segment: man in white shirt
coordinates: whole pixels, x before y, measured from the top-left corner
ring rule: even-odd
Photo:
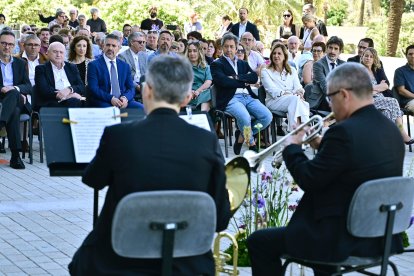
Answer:
[[[27,61],[28,67],[28,73],[31,84],[33,87],[35,84],[35,67],[40,64],[44,64],[47,60],[46,56],[40,53],[40,48],[41,42],[39,38],[35,35],[34,34],[32,35],[28,35],[25,40],[24,43],[24,50],[22,54],[17,56]]]
[[[265,62],[261,55],[257,52],[252,50],[252,49],[255,45],[256,41],[252,34],[250,32],[246,32],[242,35],[241,44],[244,46],[246,53],[245,53],[248,59],[249,66],[257,73],[259,74],[260,69],[261,67]]]
[[[296,36],[292,36],[288,38],[288,45],[289,59],[289,64],[295,68],[296,70],[297,68],[296,61],[300,58],[300,54],[298,51],[300,45],[300,41],[298,37]]]

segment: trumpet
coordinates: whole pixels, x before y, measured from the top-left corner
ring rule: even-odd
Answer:
[[[272,167],[278,167],[282,163],[283,159],[282,155],[284,142],[286,141],[289,136],[295,135],[306,127],[309,127],[308,135],[305,136],[301,144],[308,144],[317,137],[327,121],[334,117],[334,113],[332,112],[325,117],[321,117],[320,115],[315,115],[308,121],[304,123],[299,126],[294,130],[270,146],[259,153],[249,150],[244,153],[243,156],[248,162],[251,168],[253,168],[259,171],[263,160],[268,156],[274,153],[274,158],[272,162]]]

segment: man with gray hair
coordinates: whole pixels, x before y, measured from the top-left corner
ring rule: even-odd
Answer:
[[[145,34],[141,32],[136,32],[129,35],[128,39],[129,49],[125,51],[118,56],[120,60],[124,61],[130,66],[131,70],[132,77],[134,82],[136,93],[139,93],[141,90],[140,81],[141,77],[144,77],[146,71],[147,65],[147,56],[145,48],[146,38]]]
[[[290,136],[283,151],[283,158],[289,171],[300,188],[305,192],[287,227],[258,230],[248,238],[248,247],[252,264],[253,275],[281,275],[281,262],[280,257],[284,254],[303,259],[325,262],[339,262],[350,256],[373,257],[380,256],[383,251],[383,238],[358,238],[350,235],[346,227],[347,213],[352,198],[356,189],[364,182],[375,179],[402,175],[405,149],[402,137],[398,128],[392,121],[387,118],[373,105],[372,86],[371,79],[367,70],[363,65],[356,63],[347,63],[331,71],[327,78],[327,99],[335,114],[336,124],[328,129],[323,137],[318,137],[310,142],[311,147],[318,150],[314,159],[309,160],[302,149],[302,142],[307,129],[302,130],[296,135]],[[324,275],[337,271],[335,266],[314,266],[315,275]],[[399,235],[394,235],[393,240],[392,252],[401,252],[403,248]],[[379,150],[378,145],[386,145]]]
[[[128,124],[121,124],[106,128],[96,155],[84,172],[82,181],[90,187],[101,189],[109,185],[105,204],[96,225],[74,256],[69,266],[70,275],[98,275],[110,272],[117,275],[133,274],[138,275],[161,275],[162,259],[134,259],[121,257],[113,251],[111,243],[111,226],[115,208],[123,196],[133,192],[157,190],[185,190],[206,192],[214,199],[216,207],[216,232],[226,229],[231,216],[228,195],[225,185],[224,160],[215,134],[187,123],[177,116],[181,106],[186,106],[191,99],[191,86],[193,82],[192,66],[186,58],[161,55],[152,61],[148,69],[142,95],[147,116],[144,120]],[[190,257],[172,259],[174,275],[214,275],[215,265],[211,250],[203,254]],[[140,141],[131,148],[131,143],[121,141]],[[163,174],[158,169],[162,168]]]
[[[90,12],[91,14],[91,18],[87,20],[86,24],[90,26],[90,31],[92,36],[95,37],[95,36],[97,32],[102,32],[107,33],[107,29],[106,24],[99,16],[99,9],[95,8],[91,8]]]
[[[143,108],[142,104],[134,101],[135,91],[133,80],[131,76],[131,70],[129,65],[116,57],[121,46],[121,41],[116,35],[110,34],[105,37],[103,50],[104,54],[100,57],[88,64],[87,72],[88,72],[87,76],[89,91],[88,99],[91,106],[98,107],[106,107],[115,106],[121,108]]]

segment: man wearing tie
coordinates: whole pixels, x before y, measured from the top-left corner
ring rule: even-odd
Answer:
[[[133,80],[131,76],[131,70],[128,64],[116,58],[116,56],[120,48],[120,42],[117,36],[110,34],[104,39],[103,55],[94,61],[88,64],[88,75],[87,75],[89,90],[88,98],[90,106],[99,107],[106,107],[115,106],[121,108],[143,108],[142,104],[134,101],[135,90]]]
[[[313,65],[313,85],[311,93],[306,97],[306,100],[309,104],[311,109],[316,109],[329,111],[331,110],[326,100],[326,93],[327,89],[326,78],[329,73],[338,66],[346,62],[339,59],[339,56],[342,52],[344,45],[343,40],[336,36],[332,36],[327,42],[326,49],[326,55],[318,61]]]

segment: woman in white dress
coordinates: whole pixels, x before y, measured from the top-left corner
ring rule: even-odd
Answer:
[[[309,108],[309,104],[303,99],[304,90],[300,83],[298,76],[297,71],[288,64],[288,52],[286,48],[283,44],[278,43],[272,48],[270,56],[270,65],[263,69],[261,75],[261,81],[266,91],[265,105],[272,111],[276,111],[287,112],[288,124],[288,131],[291,131],[295,125],[308,121],[310,113]]]

